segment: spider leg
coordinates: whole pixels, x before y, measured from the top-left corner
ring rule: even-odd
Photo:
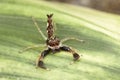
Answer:
[[[43,44],[39,44],[35,45],[29,46],[19,51],[19,53],[21,53],[25,51],[29,50],[33,48],[36,48],[42,46],[46,46]]]
[[[43,59],[50,53],[51,49],[49,47],[48,49],[43,51],[39,57],[36,63],[36,67],[38,67],[48,70],[50,70],[44,66],[44,64]]]
[[[63,43],[69,40],[75,40],[80,42],[84,42],[84,40],[81,40],[77,38],[71,37],[67,38],[65,38],[60,41]]]
[[[69,47],[65,46],[60,47],[60,50],[65,51],[72,53],[74,60],[75,61],[79,59],[80,58],[79,54],[74,51],[74,50]]]
[[[40,34],[41,34],[44,40],[48,39],[47,38],[43,33],[39,27],[37,23],[34,18],[33,16],[32,18],[33,22],[35,25],[35,26]]]
[[[53,23],[54,27],[54,31],[58,30],[57,29],[56,23],[54,21]]]

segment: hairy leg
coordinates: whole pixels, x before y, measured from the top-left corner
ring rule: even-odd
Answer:
[[[81,40],[77,38],[71,37],[67,38],[65,38],[60,41],[63,43],[69,40],[75,40],[80,42],[84,42],[84,40]]]
[[[74,61],[78,60],[80,56],[79,55],[79,54],[74,51],[74,50],[69,47],[65,46],[60,47],[61,50],[66,51],[72,53],[74,60]]]
[[[42,44],[39,44],[35,45],[29,46],[19,51],[19,53],[21,53],[25,51],[29,50],[33,48],[36,48],[42,46],[44,47],[46,45]]]
[[[39,57],[36,63],[36,66],[44,69],[48,70],[44,65],[43,59],[50,53],[51,49],[47,48],[49,49],[43,51]]]

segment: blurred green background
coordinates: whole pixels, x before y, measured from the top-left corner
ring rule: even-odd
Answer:
[[[120,80],[120,56],[120,16],[116,14],[114,14],[103,12],[96,10],[76,5],[51,1],[41,0],[0,0],[0,80]],[[72,65],[69,64],[73,60],[72,55],[66,52],[61,52],[57,54],[53,55],[53,54],[48,55],[44,60],[45,63],[47,67],[51,69],[51,71],[46,71],[42,69],[36,69],[35,64],[36,61],[41,52],[45,49],[44,47],[40,47],[38,48],[32,49],[21,54],[18,53],[18,51],[28,46],[38,44],[44,44],[45,42],[35,27],[35,26],[32,21],[31,16],[34,16],[44,34],[46,35],[46,14],[50,14],[48,13],[54,13],[54,15],[53,19],[55,23],[56,29],[57,27],[56,34],[60,39],[62,39],[68,37],[74,37],[85,40],[85,43],[81,43],[77,41],[72,40],[65,43],[63,43],[72,47],[77,50],[78,53],[83,55],[80,60],[75,63]]]

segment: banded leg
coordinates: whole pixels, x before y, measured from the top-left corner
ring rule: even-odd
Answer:
[[[44,69],[48,70],[44,65],[43,59],[50,53],[51,49],[47,48],[49,49],[43,51],[39,57],[36,63],[36,66]]]
[[[35,45],[29,46],[19,51],[19,53],[21,53],[30,49],[35,48],[42,46],[46,46],[43,44],[37,44],[39,45]]]
[[[74,60],[75,61],[79,59],[80,58],[79,54],[75,52],[75,51],[70,48],[66,46],[63,46],[59,48],[64,51],[66,51],[72,53]]]
[[[61,40],[62,43],[67,41],[70,40],[75,40],[80,42],[84,42],[84,40],[81,40],[77,38],[71,37],[69,38],[65,38]]]

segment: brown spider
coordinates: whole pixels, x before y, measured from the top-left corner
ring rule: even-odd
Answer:
[[[79,55],[79,54],[74,51],[74,50],[67,46],[62,46],[62,43],[66,41],[71,39],[76,40],[81,42],[85,42],[82,40],[81,40],[74,38],[70,37],[72,38],[66,38],[60,41],[54,34],[54,31],[52,19],[53,14],[48,15],[47,13],[47,19],[48,17],[47,22],[47,39],[46,37],[42,32],[38,26],[38,25],[33,17],[32,18],[33,21],[35,25],[39,32],[46,41],[46,43],[47,49],[43,51],[42,52],[38,59],[36,63],[36,66],[47,70],[49,69],[45,67],[43,61],[43,60],[45,57],[46,56],[51,52],[55,53],[61,51],[65,51],[69,52],[73,55],[74,61],[78,60],[80,56]],[[30,46],[20,51],[21,52],[25,51],[29,49],[42,46],[41,44],[38,45]]]

